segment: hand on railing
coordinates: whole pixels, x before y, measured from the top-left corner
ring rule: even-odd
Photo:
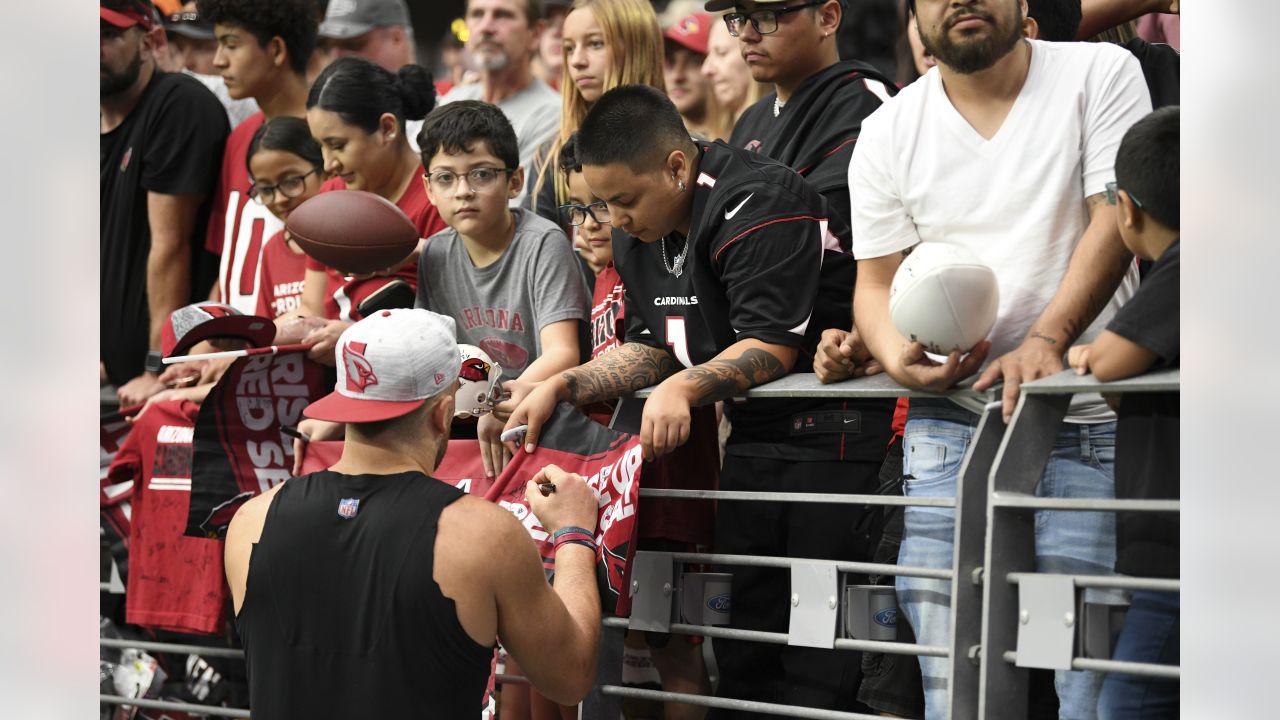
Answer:
[[[825,385],[850,378],[873,375],[883,371],[882,365],[874,359],[856,330],[843,330],[836,328],[830,328],[823,331],[813,362],[814,371],[819,381]]]

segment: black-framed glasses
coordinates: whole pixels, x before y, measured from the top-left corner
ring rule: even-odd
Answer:
[[[307,172],[302,174],[283,178],[275,185],[266,185],[251,181],[250,187],[248,191],[249,196],[261,204],[273,202],[276,192],[280,193],[283,197],[291,199],[300,196],[306,189],[306,178],[321,171],[322,166],[316,166]]]
[[[424,174],[423,178],[435,192],[445,193],[454,190],[459,184],[459,179],[465,176],[468,185],[472,190],[481,191],[492,186],[501,173],[513,173],[516,168],[501,168],[481,167],[470,170],[465,173],[456,173],[452,171],[443,170]]]
[[[748,20],[759,35],[770,35],[778,30],[778,18],[783,15],[804,9],[823,5],[827,0],[813,0],[802,4],[774,9],[759,9],[746,13],[740,12],[728,13],[723,18],[731,36],[738,37]]]
[[[1106,198],[1107,204],[1115,206],[1118,202],[1118,191],[1122,189],[1118,185],[1117,181],[1112,181],[1105,184]],[[1126,190],[1130,198],[1139,209],[1143,208],[1142,202],[1130,192]]]
[[[611,215],[606,203],[602,200],[588,205],[584,205],[571,203],[560,205],[559,210],[561,215],[570,226],[579,226],[583,224],[589,215],[597,224],[611,224]]]

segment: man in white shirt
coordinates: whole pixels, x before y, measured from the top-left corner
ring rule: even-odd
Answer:
[[[481,73],[481,83],[456,86],[439,101],[440,106],[456,100],[478,100],[496,105],[504,112],[516,132],[521,166],[531,173],[534,152],[549,140],[559,128],[561,98],[558,93],[532,74],[532,60],[544,28],[540,0],[468,0],[465,17],[470,33],[467,46],[472,62]],[[519,206],[525,193],[523,188],[521,194],[511,200],[512,207]]]
[[[863,344],[891,376],[907,387],[941,391],[983,368],[975,388],[983,390],[1002,380],[1005,421],[1016,405],[1020,383],[1063,370],[1063,356],[1073,343],[1091,341],[1136,287],[1136,271],[1115,227],[1114,209],[1105,203],[1105,184],[1113,179],[1114,154],[1126,129],[1151,110],[1148,93],[1137,61],[1122,49],[1104,44],[1048,43],[1023,39],[1024,0],[914,0],[921,38],[939,64],[866,119],[849,170],[853,248],[859,263],[854,305],[855,330],[837,341],[850,358],[861,355]],[[999,315],[990,336],[966,354],[957,351],[939,363],[899,333],[890,321],[888,289],[905,252],[919,243],[952,243],[968,249],[996,272],[1000,292]],[[1114,417],[1098,395],[1078,397],[1060,431],[1037,494],[1044,496],[1113,497]],[[909,496],[954,496],[958,473],[978,417],[946,401],[912,400],[905,435],[904,487]],[[1040,571],[1089,574],[1114,572],[1114,517],[1106,513],[1037,512],[1037,566]],[[908,507],[900,564],[950,568],[954,535],[953,510]],[[950,583],[899,577],[899,602],[923,645],[948,645],[950,626]],[[1095,718],[1100,674],[1059,671],[1056,682],[1063,718]],[[928,719],[947,713],[947,660],[921,657]],[[839,376],[853,363],[833,367]]]

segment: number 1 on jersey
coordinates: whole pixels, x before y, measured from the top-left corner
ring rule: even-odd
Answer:
[[[666,343],[671,349],[676,358],[687,368],[695,366],[689,355],[688,343],[684,316],[666,316],[665,321],[665,335]]]

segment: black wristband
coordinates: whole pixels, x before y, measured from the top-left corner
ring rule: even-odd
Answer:
[[[154,351],[148,351],[144,364],[144,371],[151,373],[159,374],[164,371],[163,356],[160,352]]]

